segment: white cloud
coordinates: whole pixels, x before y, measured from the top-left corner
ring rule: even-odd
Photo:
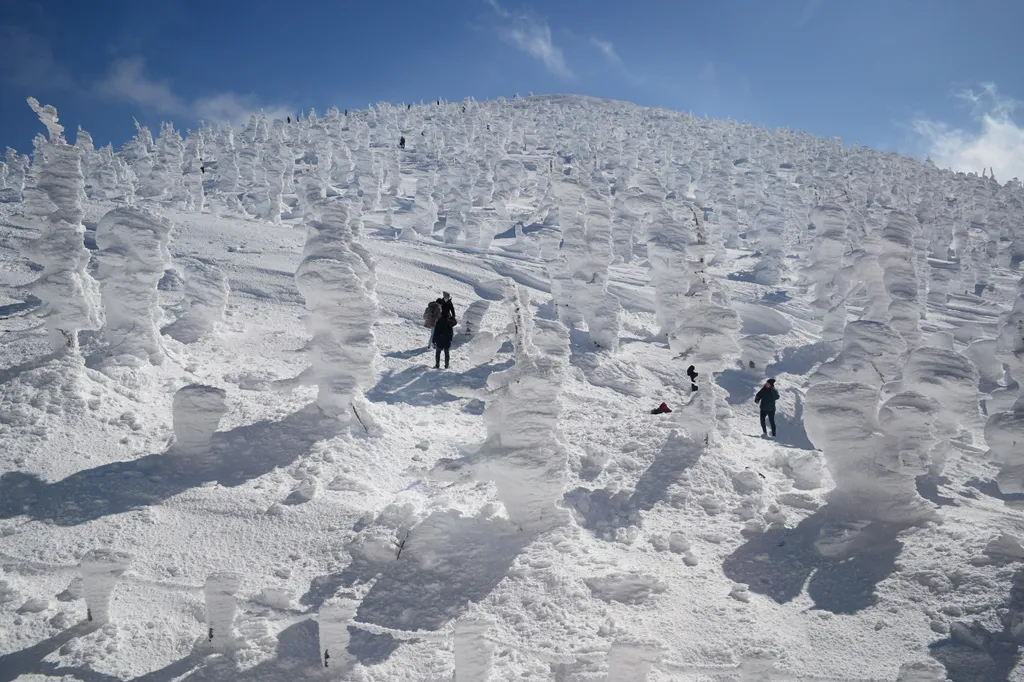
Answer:
[[[1018,101],[1000,94],[993,83],[981,84],[980,91],[968,90],[956,93],[957,97],[970,103],[976,127],[970,130],[952,127],[945,123],[922,118],[912,121],[912,129],[924,144],[925,151],[938,166],[960,171],[980,173],[983,169],[992,168],[998,180],[1004,182],[1014,177],[1024,179],[1024,129],[1016,123],[1013,117]]]
[[[501,20],[497,27],[498,35],[502,40],[542,61],[550,72],[565,78],[572,78],[573,74],[566,63],[561,49],[554,45],[550,28],[546,21],[524,13],[513,13],[502,8],[496,0],[486,0]]]
[[[95,86],[96,92],[102,96],[134,103],[145,109],[161,114],[185,114],[189,108],[171,89],[169,83],[152,80],[144,74],[145,60],[137,56],[116,61],[113,65],[108,76]]]
[[[602,40],[595,37],[591,37],[591,41],[603,54],[610,63],[620,68],[624,68],[624,64],[621,58],[615,50],[614,46],[611,42]]]
[[[115,61],[107,77],[94,86],[94,91],[100,96],[133,103],[144,109],[162,115],[187,117],[215,122],[245,123],[252,114],[262,110],[271,118],[283,118],[291,110],[281,105],[263,105],[253,95],[243,95],[229,91],[202,97],[190,102],[177,95],[168,82],[152,79],[145,72],[145,60],[139,56]]]

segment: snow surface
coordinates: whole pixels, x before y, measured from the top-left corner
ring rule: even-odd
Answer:
[[[96,149],[85,131],[69,146],[51,108],[36,106],[45,127],[32,161],[10,149],[0,178],[0,681],[424,680],[924,682],[1024,680],[1024,548],[1024,364],[1021,187],[830,140],[575,95],[312,113],[291,125],[255,116],[244,128],[144,129],[122,150]],[[451,292],[458,318],[450,370],[433,370],[421,311],[443,291]],[[777,439],[761,439],[753,395],[768,376],[778,381]],[[70,349],[57,330],[81,331]],[[699,373],[696,393],[684,371],[692,363]],[[672,414],[649,413],[664,400]]]

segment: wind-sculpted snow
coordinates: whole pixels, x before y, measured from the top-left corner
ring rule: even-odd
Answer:
[[[230,290],[228,280],[220,268],[213,264],[192,258],[180,261],[184,271],[184,296],[181,313],[174,323],[165,328],[163,332],[184,343],[195,343],[214,331],[215,325],[223,319]]]
[[[902,358],[906,351],[906,345],[901,336],[889,326],[878,322],[856,321],[846,325],[841,351],[836,358],[821,365],[818,370],[812,377],[813,381],[860,382],[877,388],[888,382],[899,378],[903,363]]]
[[[5,172],[4,185],[6,200],[15,202],[23,200],[23,192],[30,165],[29,157],[20,153],[9,147],[6,147],[4,168]]]
[[[924,471],[918,461],[906,466],[902,460],[896,438],[890,445],[879,419],[879,389],[863,383],[826,381],[813,385],[807,392],[803,424],[812,443],[823,451],[827,465],[836,486],[829,496],[830,507],[840,515],[851,519],[881,521],[891,523],[915,523],[932,517],[933,511],[928,502],[919,496],[915,486],[915,477]],[[921,430],[927,431],[929,412],[927,400],[912,401],[909,396],[893,403],[886,414],[886,423],[893,431],[900,432],[900,419],[893,414],[898,410],[905,410],[909,424],[918,424],[918,437],[915,444],[913,430],[909,428],[906,437],[914,445],[928,440],[919,436]]]
[[[960,425],[969,429],[977,429],[981,426],[977,390],[979,379],[979,372],[969,358],[958,352],[932,346],[921,346],[910,354],[903,369],[902,389],[921,393],[936,400],[943,406],[942,422],[953,426]]]
[[[479,334],[475,344],[491,348],[507,339],[514,344],[514,366],[488,376],[484,419],[488,436],[476,454],[457,460],[444,460],[435,467],[433,474],[443,479],[457,479],[466,473],[476,480],[493,481],[510,520],[527,533],[540,533],[567,521],[567,513],[554,504],[562,497],[568,469],[566,448],[557,428],[561,410],[561,393],[568,355],[568,337],[566,328],[560,323],[539,320],[536,328],[526,290],[508,281],[506,285],[505,305],[510,308],[512,320],[506,329],[496,334],[488,331]]]
[[[29,184],[25,191],[24,212],[40,231],[40,237],[29,245],[29,256],[42,267],[41,275],[29,286],[32,293],[42,301],[51,346],[55,351],[67,346],[77,348],[79,330],[99,329],[101,318],[98,283],[87,271],[90,256],[84,245],[83,202],[85,195],[79,152],[65,141],[56,110],[51,106],[42,106],[33,98],[28,99],[29,104],[49,131],[49,139],[38,138]]]
[[[285,123],[257,113],[243,128],[203,124],[181,138],[169,124],[114,151],[80,133],[74,149],[87,193],[73,251],[98,247],[92,273],[102,278],[107,328],[82,337],[83,353],[45,355],[48,303],[14,293],[39,272],[23,259],[0,263],[3,364],[0,371],[0,537],[6,540],[0,589],[0,676],[245,679],[275,682],[319,675],[360,679],[496,679],[918,679],[1009,679],[1023,630],[1012,564],[1021,559],[1018,498],[1024,491],[1024,430],[1019,385],[1024,374],[1024,302],[1010,303],[1022,236],[1022,186],[810,135],[571,95],[303,113]],[[16,253],[59,206],[13,151],[0,167],[0,249]],[[459,319],[451,369],[434,370],[419,312],[444,289],[451,292]],[[118,562],[100,569],[104,589],[57,584],[97,542],[140,557],[109,597]],[[753,395],[767,375],[779,378],[778,437],[760,440]],[[87,609],[110,623],[94,631],[72,622]],[[37,170],[58,157],[40,136]],[[167,222],[179,226],[167,272]],[[672,414],[649,413],[664,400]],[[684,371],[697,368],[696,392]]]
[[[161,315],[157,285],[172,262],[168,247],[172,225],[168,219],[146,209],[125,207],[109,211],[99,222],[96,235],[99,266],[98,276],[105,314],[104,334],[109,345],[107,353],[112,356],[142,359],[159,365],[163,360],[164,354],[159,327]]]
[[[1018,396],[1009,410],[991,414],[985,426],[984,434],[991,455],[1001,467],[997,480],[1000,490],[1006,493],[1024,493],[1024,405],[1024,390],[1018,386]],[[995,356],[1009,366],[1011,376],[1020,384],[1024,384],[1024,277],[1017,285],[1018,295],[1012,309],[1001,321],[999,333],[995,343]]]
[[[818,205],[812,210],[811,220],[816,228],[815,244],[810,255],[810,262],[807,267],[807,274],[814,283],[814,307],[824,319],[822,336],[828,340],[838,339],[842,334],[846,316],[846,304],[839,285],[841,280],[837,276],[841,269],[843,256],[846,251],[848,242],[846,235],[846,212],[839,206],[834,204]]]
[[[1017,294],[1012,309],[1005,314],[1000,322],[999,332],[995,344],[995,357],[1009,368],[1009,373],[1019,385],[1024,386],[1024,277],[1017,284]],[[1024,389],[1021,389],[1019,403],[1024,405]]]
[[[913,349],[920,341],[920,329],[921,307],[919,297],[919,282],[915,260],[915,241],[920,228],[914,216],[900,212],[891,212],[887,217],[882,236],[883,251],[879,258],[879,262],[883,270],[883,280],[891,301],[889,307],[890,323],[901,335],[909,348]]]
[[[784,239],[785,219],[779,207],[774,204],[766,202],[762,204],[754,219],[754,228],[760,236],[759,246],[762,256],[754,270],[755,282],[771,286],[778,284],[782,278],[784,270],[785,244]]]
[[[347,421],[355,416],[368,428],[364,391],[371,386],[375,378],[376,341],[372,328],[378,313],[373,259],[356,242],[348,223],[348,209],[336,200],[324,207],[322,221],[308,223],[309,231],[301,262],[296,273],[296,285],[306,301],[307,314],[306,321],[310,334],[311,366],[304,374],[309,382],[318,385],[317,403],[325,414]]]
[[[191,212],[201,212],[205,209],[206,200],[203,185],[204,176],[202,154],[203,154],[202,139],[199,135],[189,135],[185,143],[183,154],[182,169],[185,194],[185,209]]]

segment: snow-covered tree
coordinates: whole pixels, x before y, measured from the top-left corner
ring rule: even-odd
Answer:
[[[168,247],[172,225],[168,219],[151,211],[139,208],[124,207],[115,209],[105,214],[98,224],[96,238],[99,266],[98,276],[106,318],[103,332],[109,345],[107,354],[121,362],[128,358],[161,364],[165,355],[159,327],[161,314],[157,285],[172,262]]]
[[[892,326],[899,332],[910,349],[915,348],[920,340],[921,305],[915,251],[915,242],[919,228],[918,220],[910,214],[895,211],[888,214],[882,234],[883,253],[878,258],[883,271],[883,280],[891,301],[888,310]]]
[[[55,108],[49,105],[43,106],[34,98],[28,98],[29,105],[47,128],[48,138],[37,137],[36,148],[31,169],[31,184],[25,189],[24,212],[40,230],[40,237],[30,244],[29,256],[42,267],[41,275],[28,287],[42,302],[41,312],[45,316],[51,347],[55,350],[68,346],[78,349],[78,331],[99,329],[101,321],[99,286],[87,270],[90,256],[84,245],[83,204],[85,193],[79,151],[66,142]]]
[[[206,201],[203,184],[204,180],[202,135],[190,132],[185,141],[182,164],[183,184],[185,195],[185,209],[194,212],[201,212],[205,209]]]
[[[556,505],[562,498],[568,470],[568,453],[558,427],[561,409],[560,398],[568,357],[568,334],[563,324],[546,320],[534,320],[527,291],[508,280],[505,285],[504,299],[512,320],[503,331],[496,333],[485,331],[478,335],[471,350],[475,358],[488,357],[507,340],[514,346],[514,366],[488,376],[484,419],[488,437],[475,454],[457,460],[443,460],[432,470],[435,477],[451,480],[465,478],[494,482],[499,500],[504,504],[510,520],[527,533],[540,533],[567,522],[568,513]]]
[[[842,268],[842,262],[848,243],[846,232],[847,216],[842,207],[836,204],[821,204],[814,207],[811,214],[811,219],[816,229],[816,240],[810,255],[810,261],[807,266],[807,274],[814,283],[814,299],[812,306],[823,318],[822,337],[828,340],[841,338],[846,319],[845,293],[842,289],[842,280],[838,276]]]
[[[349,208],[340,198],[324,205],[321,219],[307,222],[309,232],[301,262],[296,273],[296,283],[306,302],[308,328],[312,336],[309,346],[313,364],[297,379],[303,383],[313,383],[319,387],[317,403],[324,413],[346,422],[355,418],[368,430],[374,427],[363,392],[371,386],[375,378],[376,341],[372,328],[378,314],[374,263],[368,252],[357,242],[349,224]]]
[[[30,164],[29,157],[19,153],[13,149],[7,146],[5,156],[5,165],[7,173],[6,178],[6,188],[12,190],[14,200],[22,200],[22,196]]]

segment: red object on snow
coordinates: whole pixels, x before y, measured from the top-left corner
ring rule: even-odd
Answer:
[[[652,410],[652,414],[657,414],[668,413],[673,412],[664,401],[656,409]]]

